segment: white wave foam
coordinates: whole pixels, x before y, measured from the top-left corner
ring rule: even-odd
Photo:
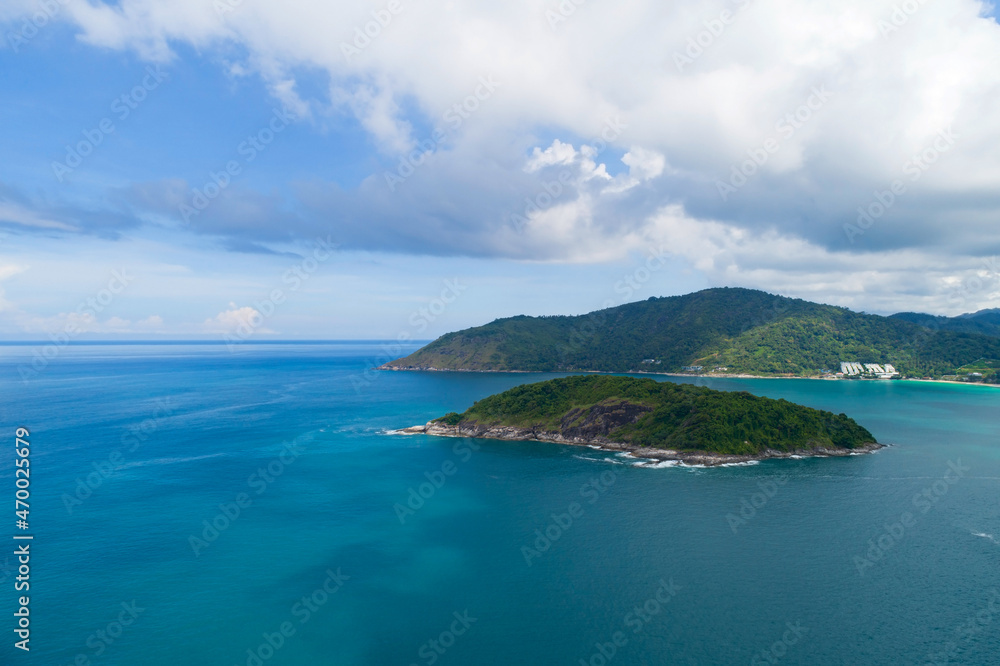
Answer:
[[[676,467],[682,466],[681,465],[680,461],[674,460],[664,460],[660,461],[644,463],[639,463],[635,466],[639,466],[657,469]]]
[[[426,434],[421,432],[416,432],[405,429],[387,430],[389,429],[375,429],[376,434],[389,435],[396,435],[407,436],[419,434]]]
[[[619,465],[630,464],[625,462],[611,458],[607,457],[603,458],[594,458],[585,456],[577,455],[572,456],[577,459],[586,461],[591,462],[606,463],[617,464]]]
[[[180,464],[201,460],[227,456],[229,454],[223,453],[216,453],[198,456],[171,458],[160,458],[143,460],[128,462],[116,468],[116,470],[122,470],[139,467],[163,465]]]
[[[750,460],[750,461],[727,463],[723,463],[715,465],[708,465],[698,464],[684,465],[689,467],[703,469],[730,467],[745,467],[759,465],[761,461],[757,460]]]

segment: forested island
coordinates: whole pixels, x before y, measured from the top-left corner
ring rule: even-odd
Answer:
[[[951,378],[996,384],[1000,367],[1000,338],[991,323],[995,313],[989,311],[952,319],[906,313],[889,317],[852,312],[845,308],[777,296],[750,289],[718,287],[683,296],[650,299],[577,316],[515,317],[500,319],[486,325],[446,334],[409,356],[380,366],[386,370],[411,370],[625,372],[681,373],[814,377],[835,376],[841,362],[892,364],[904,377]]]
[[[805,407],[787,401],[758,397],[746,392],[725,392],[697,386],[642,378],[601,375],[568,377],[519,386],[476,402],[462,414],[453,413],[401,432],[508,440],[534,440],[593,446],[655,460],[674,460],[688,464],[715,465],[790,456],[839,456],[871,452],[882,447],[871,433],[848,416]]]

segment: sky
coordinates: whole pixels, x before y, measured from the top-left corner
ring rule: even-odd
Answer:
[[[952,315],[1000,306],[1000,35],[994,5],[970,0],[733,1],[571,0],[325,2],[320,0],[3,0],[0,17],[0,339],[424,339],[510,315],[578,314],[621,303],[737,285],[883,315],[907,310]]]

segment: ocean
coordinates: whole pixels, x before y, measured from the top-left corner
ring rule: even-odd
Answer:
[[[791,401],[851,416],[891,447],[872,455],[772,461],[724,468],[638,467],[635,460],[583,447],[438,438],[392,434],[521,383],[563,375],[377,372],[369,369],[385,353],[380,343],[173,345],[76,345],[57,350],[30,372],[33,346],[0,346],[3,432],[8,441],[0,455],[0,498],[9,511],[0,560],[1,663],[40,665],[370,665],[937,664],[1000,664],[1000,390],[988,387],[906,382],[672,378]],[[30,431],[30,529],[15,528],[15,430],[20,426]],[[15,534],[30,535],[30,592],[15,592],[18,569]],[[30,653],[15,648],[18,596],[30,595]]]

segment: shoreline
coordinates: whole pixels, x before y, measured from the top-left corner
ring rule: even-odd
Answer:
[[[384,371],[407,372],[504,373],[509,374],[552,373],[568,373],[622,375],[650,375],[697,378],[776,379],[797,379],[827,381],[888,382],[901,381],[959,385],[966,386],[980,386],[994,388],[1000,388],[1000,384],[990,384],[979,382],[967,382],[951,380],[942,380],[915,378],[877,379],[849,379],[834,377],[785,375],[775,376],[723,373],[699,374],[668,372],[656,372],[638,371],[618,372],[594,370],[477,370],[410,366],[412,367],[395,367],[388,364],[384,364],[372,369]]]
[[[389,434],[410,435],[421,434],[444,437],[464,437],[505,441],[533,441],[585,447],[613,453],[625,454],[636,459],[656,461],[649,464],[636,465],[652,467],[671,462],[684,466],[703,467],[749,464],[771,459],[846,457],[874,453],[887,447],[874,441],[856,449],[825,448],[807,449],[788,451],[767,450],[754,454],[725,454],[702,451],[684,451],[643,447],[616,442],[600,437],[589,439],[565,437],[558,433],[503,426],[494,426],[462,429],[461,424],[453,426],[431,421],[423,425],[412,426],[389,432]]]
[[[964,386],[980,386],[994,388],[1000,388],[1000,384],[992,384],[977,382],[966,382],[951,380],[940,380],[926,379],[908,378],[900,381],[945,384],[952,384]]]

